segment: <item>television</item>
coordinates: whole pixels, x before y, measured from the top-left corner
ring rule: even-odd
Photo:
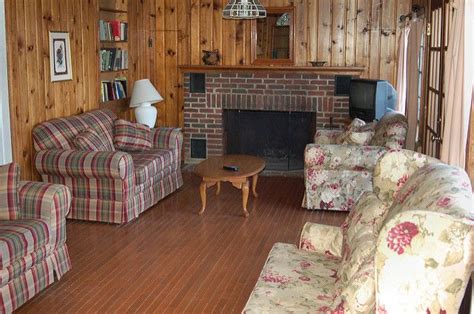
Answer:
[[[349,95],[349,111],[351,119],[358,118],[370,123],[375,120],[379,120],[386,112],[395,110],[397,99],[397,92],[389,82],[384,80],[353,79],[351,81]]]

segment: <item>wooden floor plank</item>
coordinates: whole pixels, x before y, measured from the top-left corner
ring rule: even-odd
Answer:
[[[302,178],[262,176],[258,184],[259,199],[250,196],[248,208],[251,216],[247,219],[243,218],[241,206],[241,192],[224,183],[220,196],[215,196],[215,188],[208,189],[208,206],[203,216],[196,215],[200,207],[199,179],[187,171],[184,175],[185,186],[143,214],[135,221],[124,226],[75,221],[67,221],[67,235],[73,269],[59,281],[19,309],[19,313],[39,312],[58,313],[148,312],[205,313],[214,312],[237,313],[242,310],[253,288],[272,245],[277,242],[296,243],[301,229],[306,221],[338,225],[345,219],[345,213],[327,212],[313,212],[302,209],[301,204],[304,187]]]

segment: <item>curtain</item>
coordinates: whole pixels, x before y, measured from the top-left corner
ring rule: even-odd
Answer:
[[[408,37],[407,54],[406,79],[406,107],[405,111],[408,121],[408,130],[406,148],[411,150],[415,150],[418,125],[419,113],[418,99],[419,93],[420,75],[419,70],[420,66],[419,64],[420,50],[422,42],[422,38],[424,33],[425,23],[425,19],[420,19],[411,22],[410,28],[410,32]]]
[[[467,155],[469,158],[466,162],[466,168],[470,177],[471,181],[472,182],[474,186],[474,83],[472,87],[471,104],[471,108],[470,127],[469,125],[470,133],[468,134],[469,142],[468,140],[467,151]],[[474,10],[474,6],[473,4],[473,8]]]
[[[451,27],[451,34],[449,39],[448,48],[445,66],[445,74],[444,78],[445,84],[445,116],[443,138],[443,142],[441,148],[441,160],[446,163],[463,168],[465,167],[467,137],[469,121],[470,103],[470,98],[465,95],[466,87],[464,61],[464,41],[472,41],[472,38],[464,38],[465,32],[465,0],[454,0],[451,4],[454,8],[454,12]]]
[[[402,113],[405,113],[406,103],[406,99],[407,91],[406,93],[407,83],[407,54],[408,38],[410,31],[410,25],[405,23],[405,27],[401,30],[398,46],[397,72],[397,84],[396,89],[398,94],[397,105],[396,110]]]

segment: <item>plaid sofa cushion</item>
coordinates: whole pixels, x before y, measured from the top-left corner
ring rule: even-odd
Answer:
[[[93,127],[100,137],[105,140],[106,138],[111,144],[113,141],[113,128],[114,122],[117,118],[115,114],[110,110],[95,110],[80,115],[63,118],[54,119],[40,124],[33,129],[33,137],[34,147],[36,151],[46,150],[63,149],[70,150],[75,148],[74,141],[78,134],[87,129]]]
[[[78,134],[74,140],[74,144],[77,149],[87,151],[115,151],[112,140],[111,142],[108,138],[101,138],[97,132],[93,128],[89,128],[84,131]]]
[[[125,120],[119,119],[114,122],[114,142],[115,148],[123,151],[132,152],[143,151],[151,148],[152,144],[151,129],[144,125],[127,121]]]
[[[145,152],[135,153],[131,153],[135,169],[136,184],[139,185],[146,183],[150,178],[157,175],[166,168],[173,165],[173,170],[176,170],[177,168],[176,158],[174,156],[173,150],[167,149],[153,149]]]
[[[19,202],[18,189],[20,177],[20,169],[17,163],[11,163],[11,164],[0,166],[0,219],[12,220],[17,218],[19,210]]]
[[[17,260],[38,250],[48,245],[47,249],[49,250],[50,229],[48,225],[44,220],[38,219],[29,219],[23,220],[0,221],[0,266],[2,270]]]

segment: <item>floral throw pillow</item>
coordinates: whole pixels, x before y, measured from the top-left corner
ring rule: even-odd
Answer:
[[[352,132],[365,125],[366,124],[363,120],[356,118],[346,127],[345,131],[338,135],[337,140],[336,138],[337,143],[342,144],[348,135]]]
[[[15,163],[11,163],[0,167],[0,220],[12,220],[18,218],[19,208],[19,203],[18,188],[20,177],[20,170],[19,166]]]
[[[349,132],[345,138],[343,140],[342,144],[365,145],[368,145],[370,142],[374,134],[374,131],[359,131],[355,130],[350,132]]]
[[[347,128],[346,130],[339,135],[337,139],[337,143],[341,144],[362,145],[368,145],[371,141],[375,133],[376,122],[366,123],[362,119],[355,118]]]
[[[115,151],[113,144],[107,138],[103,139],[99,135],[94,129],[89,128],[84,131],[78,134],[74,140],[74,144],[77,149],[85,151]]]
[[[115,121],[114,132],[114,142],[115,148],[124,151],[133,152],[137,152],[146,150],[152,148],[152,142],[151,129],[147,126],[141,124],[129,122],[129,121],[119,119]]]

